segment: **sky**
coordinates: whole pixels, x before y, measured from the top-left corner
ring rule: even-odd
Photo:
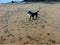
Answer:
[[[13,1],[23,1],[21,0],[0,0],[0,3],[5,3]]]

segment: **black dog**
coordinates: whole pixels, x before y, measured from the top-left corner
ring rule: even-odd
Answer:
[[[38,11],[34,13],[30,11],[28,12],[29,20],[29,22],[32,18],[33,20],[36,19],[37,19],[39,10]],[[36,18],[34,18],[34,17],[35,17]]]

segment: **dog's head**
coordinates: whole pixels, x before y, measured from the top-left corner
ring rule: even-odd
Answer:
[[[33,12],[29,11],[28,10],[28,14],[31,14]]]
[[[32,13],[31,11],[28,11],[28,15],[27,13],[28,17],[30,17]]]

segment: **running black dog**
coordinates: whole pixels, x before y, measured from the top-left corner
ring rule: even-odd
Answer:
[[[28,11],[29,21],[32,19],[34,19],[32,20],[37,19],[39,10],[38,11],[33,13],[34,12]],[[34,18],[34,17],[35,17],[36,18]]]

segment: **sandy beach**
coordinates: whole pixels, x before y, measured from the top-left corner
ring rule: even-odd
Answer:
[[[0,44],[31,44],[29,45],[36,44],[57,44],[55,45],[60,44],[60,3],[51,3],[53,4],[49,3],[45,3],[39,2],[41,3],[29,3],[15,4],[1,4],[0,7]],[[29,16],[28,18],[27,13],[28,11],[37,12],[35,11],[39,10],[38,15],[39,13],[39,18],[37,20],[33,20],[29,21]]]

